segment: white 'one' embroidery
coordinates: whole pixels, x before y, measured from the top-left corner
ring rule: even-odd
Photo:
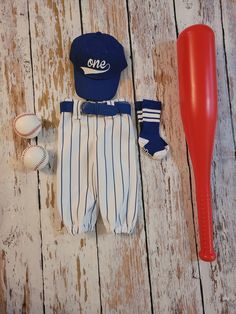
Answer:
[[[87,66],[89,67],[81,67],[82,71],[83,69],[84,74],[97,74],[107,72],[110,68],[110,64],[108,63],[104,60],[94,59],[90,58],[87,63]]]

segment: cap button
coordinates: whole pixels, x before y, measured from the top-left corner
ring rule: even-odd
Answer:
[[[102,34],[99,30],[96,34],[101,35]]]

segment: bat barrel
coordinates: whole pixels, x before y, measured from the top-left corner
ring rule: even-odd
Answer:
[[[211,164],[216,124],[217,116],[217,89],[216,72],[215,45],[214,34],[211,28],[202,24],[187,27],[179,36],[177,43],[180,105],[181,115],[188,147],[193,167],[195,180],[200,242],[201,247],[199,257],[205,261],[212,261],[216,258],[213,246],[213,238],[212,215],[210,182]]]

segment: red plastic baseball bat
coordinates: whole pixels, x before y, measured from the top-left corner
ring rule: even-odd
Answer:
[[[206,25],[198,24],[186,28],[179,36],[177,42],[180,105],[182,121],[193,167],[195,182],[200,242],[200,247],[199,257],[205,261],[212,261],[217,257],[214,251],[213,242],[212,211],[211,200],[211,165],[216,125],[217,117],[217,90],[216,67],[215,44],[214,34],[211,28]]]

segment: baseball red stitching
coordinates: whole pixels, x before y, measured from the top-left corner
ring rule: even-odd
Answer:
[[[47,156],[47,155],[43,147],[41,146],[37,146],[41,148],[42,148],[44,156],[43,157],[39,163],[38,163],[34,169],[34,170],[38,170],[37,169],[45,160]]]
[[[40,147],[43,151],[44,156],[43,157],[40,161],[33,169],[33,170],[37,170],[37,169],[45,160],[47,156],[47,155],[43,147],[39,145],[31,145],[25,149],[22,154],[22,159],[24,163],[24,157],[26,152],[32,147]]]
[[[14,131],[18,134],[17,135],[24,137],[30,136],[32,134],[41,127],[41,124],[40,124],[31,131],[28,133],[24,134],[18,131],[17,131],[16,127],[16,123],[19,118],[26,116],[31,116],[36,114],[30,113],[23,113],[21,114],[14,119],[13,124]]]

